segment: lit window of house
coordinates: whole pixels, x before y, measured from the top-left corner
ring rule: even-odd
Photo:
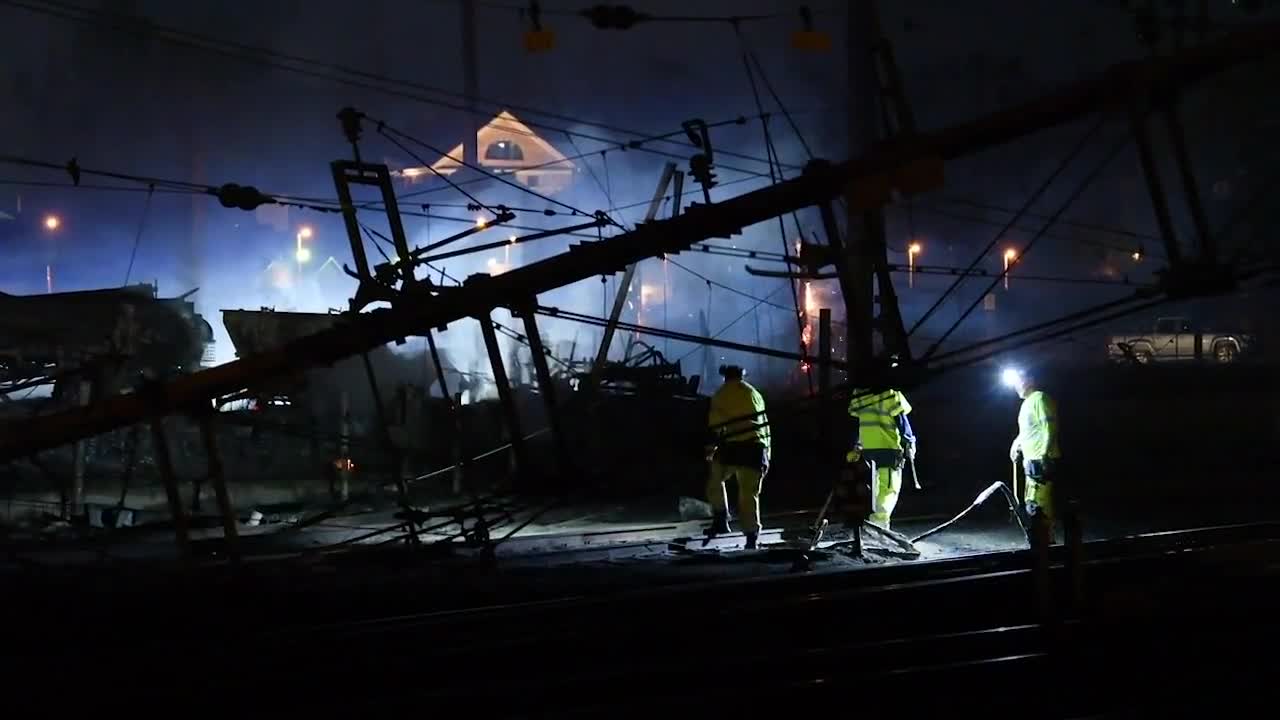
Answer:
[[[524,157],[521,147],[517,144],[508,140],[500,140],[489,145],[485,151],[485,160],[512,161],[522,161]]]

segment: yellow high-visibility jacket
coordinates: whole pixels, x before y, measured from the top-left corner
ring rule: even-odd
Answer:
[[[1058,426],[1056,402],[1041,390],[1033,390],[1022,402],[1018,415],[1018,434],[1011,449],[1011,454],[1020,449],[1025,460],[1060,459],[1061,453],[1058,442]]]
[[[763,397],[754,387],[742,380],[732,380],[724,383],[711,398],[708,424],[713,434],[717,436],[721,443],[748,443],[762,445],[767,452],[770,448],[770,430]]]
[[[855,390],[849,406],[849,414],[859,419],[859,442],[864,450],[900,450],[902,438],[897,419],[899,415],[908,414],[913,410],[904,395],[899,390],[888,390],[874,394],[863,394],[866,390]]]

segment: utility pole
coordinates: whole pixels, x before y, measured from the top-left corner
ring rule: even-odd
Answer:
[[[481,126],[477,116],[476,97],[478,93],[478,42],[475,0],[459,0],[461,17],[461,37],[463,61],[463,90],[465,97],[466,117],[464,125],[463,161],[478,166],[480,159],[478,145],[478,130]]]
[[[846,203],[845,229],[848,239],[847,245],[849,282],[844,287],[848,333],[848,348],[852,379],[869,368],[873,357],[872,319],[874,315],[874,292],[869,249],[870,240],[863,229],[864,212],[851,201]],[[878,107],[870,62],[870,47],[865,19],[868,0],[853,0],[848,4],[847,27],[847,125],[848,155],[855,156],[878,139],[872,109]]]
[[[857,373],[871,367],[875,357],[874,333],[878,330],[882,337],[885,355],[896,354],[904,361],[909,358],[909,349],[888,267],[885,220],[882,206],[860,207],[851,197],[846,205],[846,224],[849,279],[845,291],[854,297],[845,297],[849,339],[849,354],[855,383]],[[847,50],[848,96],[850,109],[847,128],[850,153],[856,155],[889,136],[915,134],[914,117],[903,93],[901,80],[891,48],[881,29],[877,6],[874,0],[852,0],[849,4]],[[877,301],[881,309],[877,318]]]

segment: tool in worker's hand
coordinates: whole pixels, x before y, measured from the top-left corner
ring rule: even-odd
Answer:
[[[1021,503],[1022,499],[1019,494],[1018,481],[1018,462],[1015,458],[1011,464],[1011,468],[1012,472],[1010,488],[1011,488],[1015,502]]]
[[[923,490],[921,483],[920,483],[916,465],[914,461],[914,457],[911,455],[907,455],[907,462],[910,467],[915,490]]]
[[[808,550],[810,552],[816,549],[825,532],[829,522],[827,515],[829,509],[835,493],[834,486],[829,493],[813,525],[813,535]]]

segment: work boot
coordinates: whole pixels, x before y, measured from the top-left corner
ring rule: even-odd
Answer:
[[[758,533],[754,532],[745,532],[746,543],[745,547],[749,550],[753,550],[758,548]]]
[[[712,524],[706,530],[704,534],[708,537],[713,537],[719,535],[726,535],[732,532],[728,522],[727,514],[716,514],[713,518]]]

